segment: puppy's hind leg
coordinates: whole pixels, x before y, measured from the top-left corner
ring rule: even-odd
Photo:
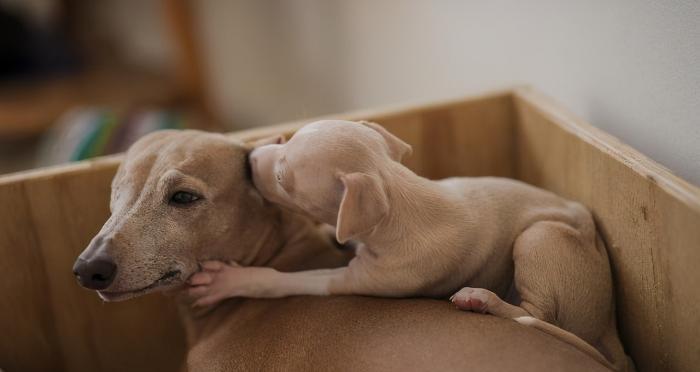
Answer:
[[[605,247],[597,237],[592,222],[575,229],[566,223],[551,221],[542,221],[532,225],[517,238],[513,246],[514,274],[514,285],[522,301],[516,306],[507,303],[488,290],[477,288],[465,288],[453,296],[453,302],[462,309],[485,312],[501,317],[512,318],[523,324],[529,325],[575,346],[599,361],[613,360],[619,370],[621,366],[617,362],[624,358],[624,352],[619,356],[620,349],[612,350],[600,344],[601,338],[608,331],[608,321],[613,314],[612,280]],[[599,346],[597,351],[591,345]]]
[[[542,221],[534,224],[520,234],[513,245],[514,275],[514,285],[522,300],[519,306],[528,312],[531,316],[555,325],[575,334],[594,346],[608,327],[608,321],[613,309],[613,296],[612,279],[605,247],[598,244],[596,233],[591,220],[589,225],[576,229],[562,222]]]
[[[486,289],[465,287],[453,295],[450,299],[457,307],[463,310],[484,313],[488,313],[500,317],[513,319],[519,323],[532,327],[551,335],[577,348],[587,354],[600,363],[609,368],[616,369],[600,352],[577,336],[569,332],[534,317],[521,307],[509,304],[500,298],[494,293]]]

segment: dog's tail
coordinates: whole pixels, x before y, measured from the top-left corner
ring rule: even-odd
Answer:
[[[604,366],[612,370],[618,370],[619,368],[615,366],[607,360],[603,354],[588,343],[574,334],[556,326],[536,318],[529,316],[521,316],[513,319],[519,323],[539,330],[567,343],[578,349]]]

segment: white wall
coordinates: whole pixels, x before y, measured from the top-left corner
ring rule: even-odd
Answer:
[[[289,119],[403,101],[430,100],[527,82],[552,96],[595,125],[611,133],[692,182],[700,185],[700,2],[694,0],[658,1],[636,0],[530,1],[314,0],[244,1],[204,0],[197,3],[197,13],[209,67],[211,87],[218,108],[227,119],[239,126],[261,125]]]

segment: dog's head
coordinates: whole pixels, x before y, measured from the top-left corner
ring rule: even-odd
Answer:
[[[208,259],[242,260],[244,252],[235,247],[253,247],[261,228],[258,216],[262,213],[264,202],[252,184],[247,167],[247,148],[223,135],[192,131],[160,131],[144,137],[130,148],[113,181],[110,207],[112,215],[76,261],[73,270],[83,287],[96,290],[104,300],[113,301],[126,299],[157,290],[173,289],[183,284],[189,276],[197,270],[199,260]]]
[[[299,130],[286,144],[281,137],[276,141],[257,147],[250,155],[254,183],[266,199],[308,215],[323,222],[336,226],[337,240],[342,243],[372,229],[388,211],[388,202],[379,170],[396,165],[403,157],[411,152],[410,146],[375,123],[334,120],[324,120],[307,125]]]

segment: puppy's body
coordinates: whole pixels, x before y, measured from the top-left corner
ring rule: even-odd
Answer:
[[[460,308],[489,313],[507,318],[534,317],[558,326],[577,335],[590,344],[596,346],[621,368],[627,361],[618,338],[615,324],[611,275],[605,247],[597,234],[593,219],[585,207],[519,181],[500,178],[452,178],[439,181],[431,181],[418,177],[400,165],[394,164],[393,169],[383,177],[399,177],[409,181],[385,186],[389,204],[396,207],[366,236],[357,237],[366,245],[351,262],[342,278],[329,281],[329,293],[359,293],[391,297],[424,296],[443,298],[453,294],[466,285],[470,287],[456,293],[452,299]]]
[[[365,244],[340,278],[329,281],[328,294],[365,294],[390,297],[425,296],[438,298],[450,296],[466,285],[470,287],[489,290],[501,299],[507,299],[524,310],[504,304],[482,292],[477,293],[478,307],[490,305],[496,309],[470,309],[490,312],[505,317],[533,316],[561,327],[576,334],[591,344],[598,344],[612,317],[612,284],[607,254],[597,235],[592,215],[578,203],[567,201],[551,193],[514,180],[499,178],[453,178],[435,182],[419,177],[398,163],[392,162],[382,167],[382,179],[400,179],[402,182],[385,182],[384,187],[391,210],[371,231],[354,237]]]
[[[361,240],[367,245],[366,252],[360,251],[358,255],[368,266],[374,266],[384,274],[397,276],[396,280],[390,278],[376,280],[382,282],[397,282],[401,287],[385,292],[378,287],[376,295],[388,296],[423,295],[435,297],[447,297],[467,283],[471,286],[490,289],[501,297],[505,297],[512,284],[514,256],[526,252],[518,252],[515,242],[522,233],[545,222],[555,224],[592,244],[569,251],[570,246],[559,246],[552,260],[567,261],[575,260],[574,256],[587,256],[583,261],[592,261],[590,266],[600,268],[592,272],[586,267],[580,267],[579,271],[587,271],[593,275],[600,274],[602,283],[595,285],[605,301],[611,301],[610,277],[605,247],[596,247],[595,228],[589,212],[578,203],[568,202],[550,193],[515,180],[496,178],[452,178],[435,182],[419,178],[398,187],[388,186],[387,193],[393,211],[376,228],[374,233]],[[538,247],[539,252],[558,243],[553,241]],[[548,270],[543,266],[540,275],[546,275]],[[425,288],[416,294],[416,287]],[[403,276],[415,277],[414,281]]]
[[[267,199],[312,216],[337,228],[337,239],[342,242],[352,239],[362,242],[356,256],[346,268],[290,273],[251,268],[230,269],[212,285],[212,290],[204,293],[202,304],[229,296],[274,297],[305,294],[359,294],[392,297],[422,296],[445,297],[454,293],[452,299],[461,309],[485,312],[535,325],[532,317],[551,323],[575,334],[596,347],[619,369],[627,363],[615,326],[611,274],[605,248],[597,234],[592,216],[582,205],[517,181],[497,178],[457,178],[433,181],[420,177],[398,162],[411,148],[376,124],[326,121],[311,124],[303,128],[286,144],[269,145],[256,149],[251,156],[255,185]],[[561,338],[576,339],[573,335],[562,331]],[[539,328],[552,333],[552,328],[540,325]],[[577,343],[582,348],[591,347],[583,343]]]

